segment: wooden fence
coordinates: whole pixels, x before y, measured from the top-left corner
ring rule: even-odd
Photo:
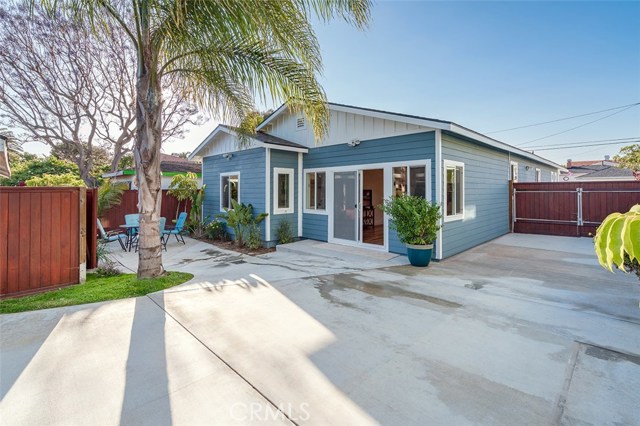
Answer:
[[[0,187],[0,296],[17,295],[31,293],[77,283],[83,281],[86,272],[87,200],[87,192],[86,188],[68,187],[51,188],[37,187]]]
[[[120,205],[113,207],[106,212],[101,219],[101,223],[106,230],[118,229],[119,226],[125,223],[124,215],[138,213],[138,190],[128,190],[124,192]],[[167,218],[167,224],[171,224],[171,221],[176,219],[176,214],[178,207],[178,200],[174,197],[167,194],[167,190],[162,190],[161,213],[161,217]],[[179,212],[185,211],[189,212],[190,206],[190,202],[187,201],[185,207],[185,202],[181,202]]]
[[[640,182],[626,181],[615,182],[569,182],[547,183],[513,183],[511,206],[511,212],[513,231],[519,233],[524,233],[569,236],[591,236],[602,221],[608,214],[615,212],[627,212],[632,205],[640,203]]]

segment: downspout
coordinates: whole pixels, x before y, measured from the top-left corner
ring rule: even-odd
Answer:
[[[265,183],[266,187],[265,194],[265,212],[269,214],[265,217],[265,242],[271,242],[271,229],[270,224],[271,220],[271,201],[270,196],[272,188],[271,175],[271,167],[270,162],[271,152],[271,148],[265,148]]]
[[[444,206],[442,206],[442,193],[443,189],[442,182],[443,173],[442,168],[442,143],[441,130],[436,128],[435,133],[435,183],[436,189],[435,194],[436,198],[436,202],[440,207],[441,212],[440,227],[437,235],[436,244],[436,254],[435,258],[439,260],[443,258],[443,234],[442,227],[444,223],[443,219],[444,215]]]
[[[299,151],[298,156],[298,204],[297,202],[298,215],[297,236],[302,238],[303,232],[303,171],[303,153]]]

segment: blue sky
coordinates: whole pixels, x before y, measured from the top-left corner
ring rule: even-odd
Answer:
[[[640,2],[419,2],[381,1],[374,4],[372,24],[368,31],[360,32],[339,21],[316,25],[324,62],[324,73],[321,80],[330,101],[450,120],[481,132],[488,132],[640,102]],[[525,142],[568,129],[604,116],[611,112],[510,132],[488,134],[510,144],[527,146],[640,136],[640,105],[591,125],[531,144]],[[538,151],[542,155],[562,164],[568,159],[591,159],[616,154],[621,145],[566,150]],[[164,146],[164,152],[192,150],[215,126],[217,122],[212,121],[194,130],[183,140]]]

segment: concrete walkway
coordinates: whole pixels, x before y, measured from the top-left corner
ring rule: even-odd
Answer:
[[[634,276],[607,273],[596,264],[588,239],[510,235],[424,269],[406,266],[405,258],[379,253],[366,257],[359,251],[312,242],[289,246],[282,251],[253,258],[219,250],[191,239],[184,248],[171,244],[164,263],[169,270],[181,269],[197,274],[192,282],[144,298],[0,316],[0,418],[3,424],[146,424],[150,425],[215,424],[401,424],[405,425],[640,424],[637,390],[640,386],[640,290]],[[122,255],[121,262],[134,268],[135,258]]]

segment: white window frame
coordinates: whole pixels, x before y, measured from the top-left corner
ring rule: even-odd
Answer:
[[[509,179],[513,181],[514,183],[518,182],[518,170],[519,166],[517,162],[513,161],[511,161],[510,164],[509,175]],[[513,173],[514,169],[514,165],[515,167],[515,174]]]
[[[273,168],[273,214],[290,214],[294,213],[294,204],[295,206],[294,193],[295,182],[294,179],[294,168]],[[289,175],[289,206],[286,208],[278,208],[278,175]]]
[[[466,177],[465,164],[462,162],[444,159],[443,162],[443,204],[442,209],[445,222],[458,221],[464,219],[465,209],[465,181]],[[461,166],[462,170],[462,175],[463,177],[461,186],[462,194],[461,198],[462,204],[462,208],[461,212],[453,215],[448,215],[447,212],[448,197],[446,188],[447,184],[447,168],[456,168]]]
[[[326,170],[305,170],[303,174],[304,178],[304,203],[303,212],[313,214],[327,214],[327,198],[328,188],[327,190],[328,182],[328,174]],[[315,208],[317,201],[318,188],[317,187],[317,173],[325,173],[325,186],[324,190],[325,208],[323,209],[319,209]],[[316,175],[315,182],[316,187],[315,188],[316,199],[314,203],[314,208],[307,207],[307,197],[309,196],[308,192],[307,183],[307,175],[312,173]]]
[[[237,176],[238,182],[238,198],[237,202],[239,203],[241,202],[240,181],[240,174],[239,170],[234,172],[228,172],[220,173],[219,176],[220,191],[219,192],[220,199],[219,204],[219,212],[225,212],[223,204],[222,206],[223,198],[223,192],[222,177]],[[230,202],[229,208],[231,211],[231,197],[229,197]]]
[[[535,168],[535,182],[542,182],[542,178],[541,169],[539,168]]]

